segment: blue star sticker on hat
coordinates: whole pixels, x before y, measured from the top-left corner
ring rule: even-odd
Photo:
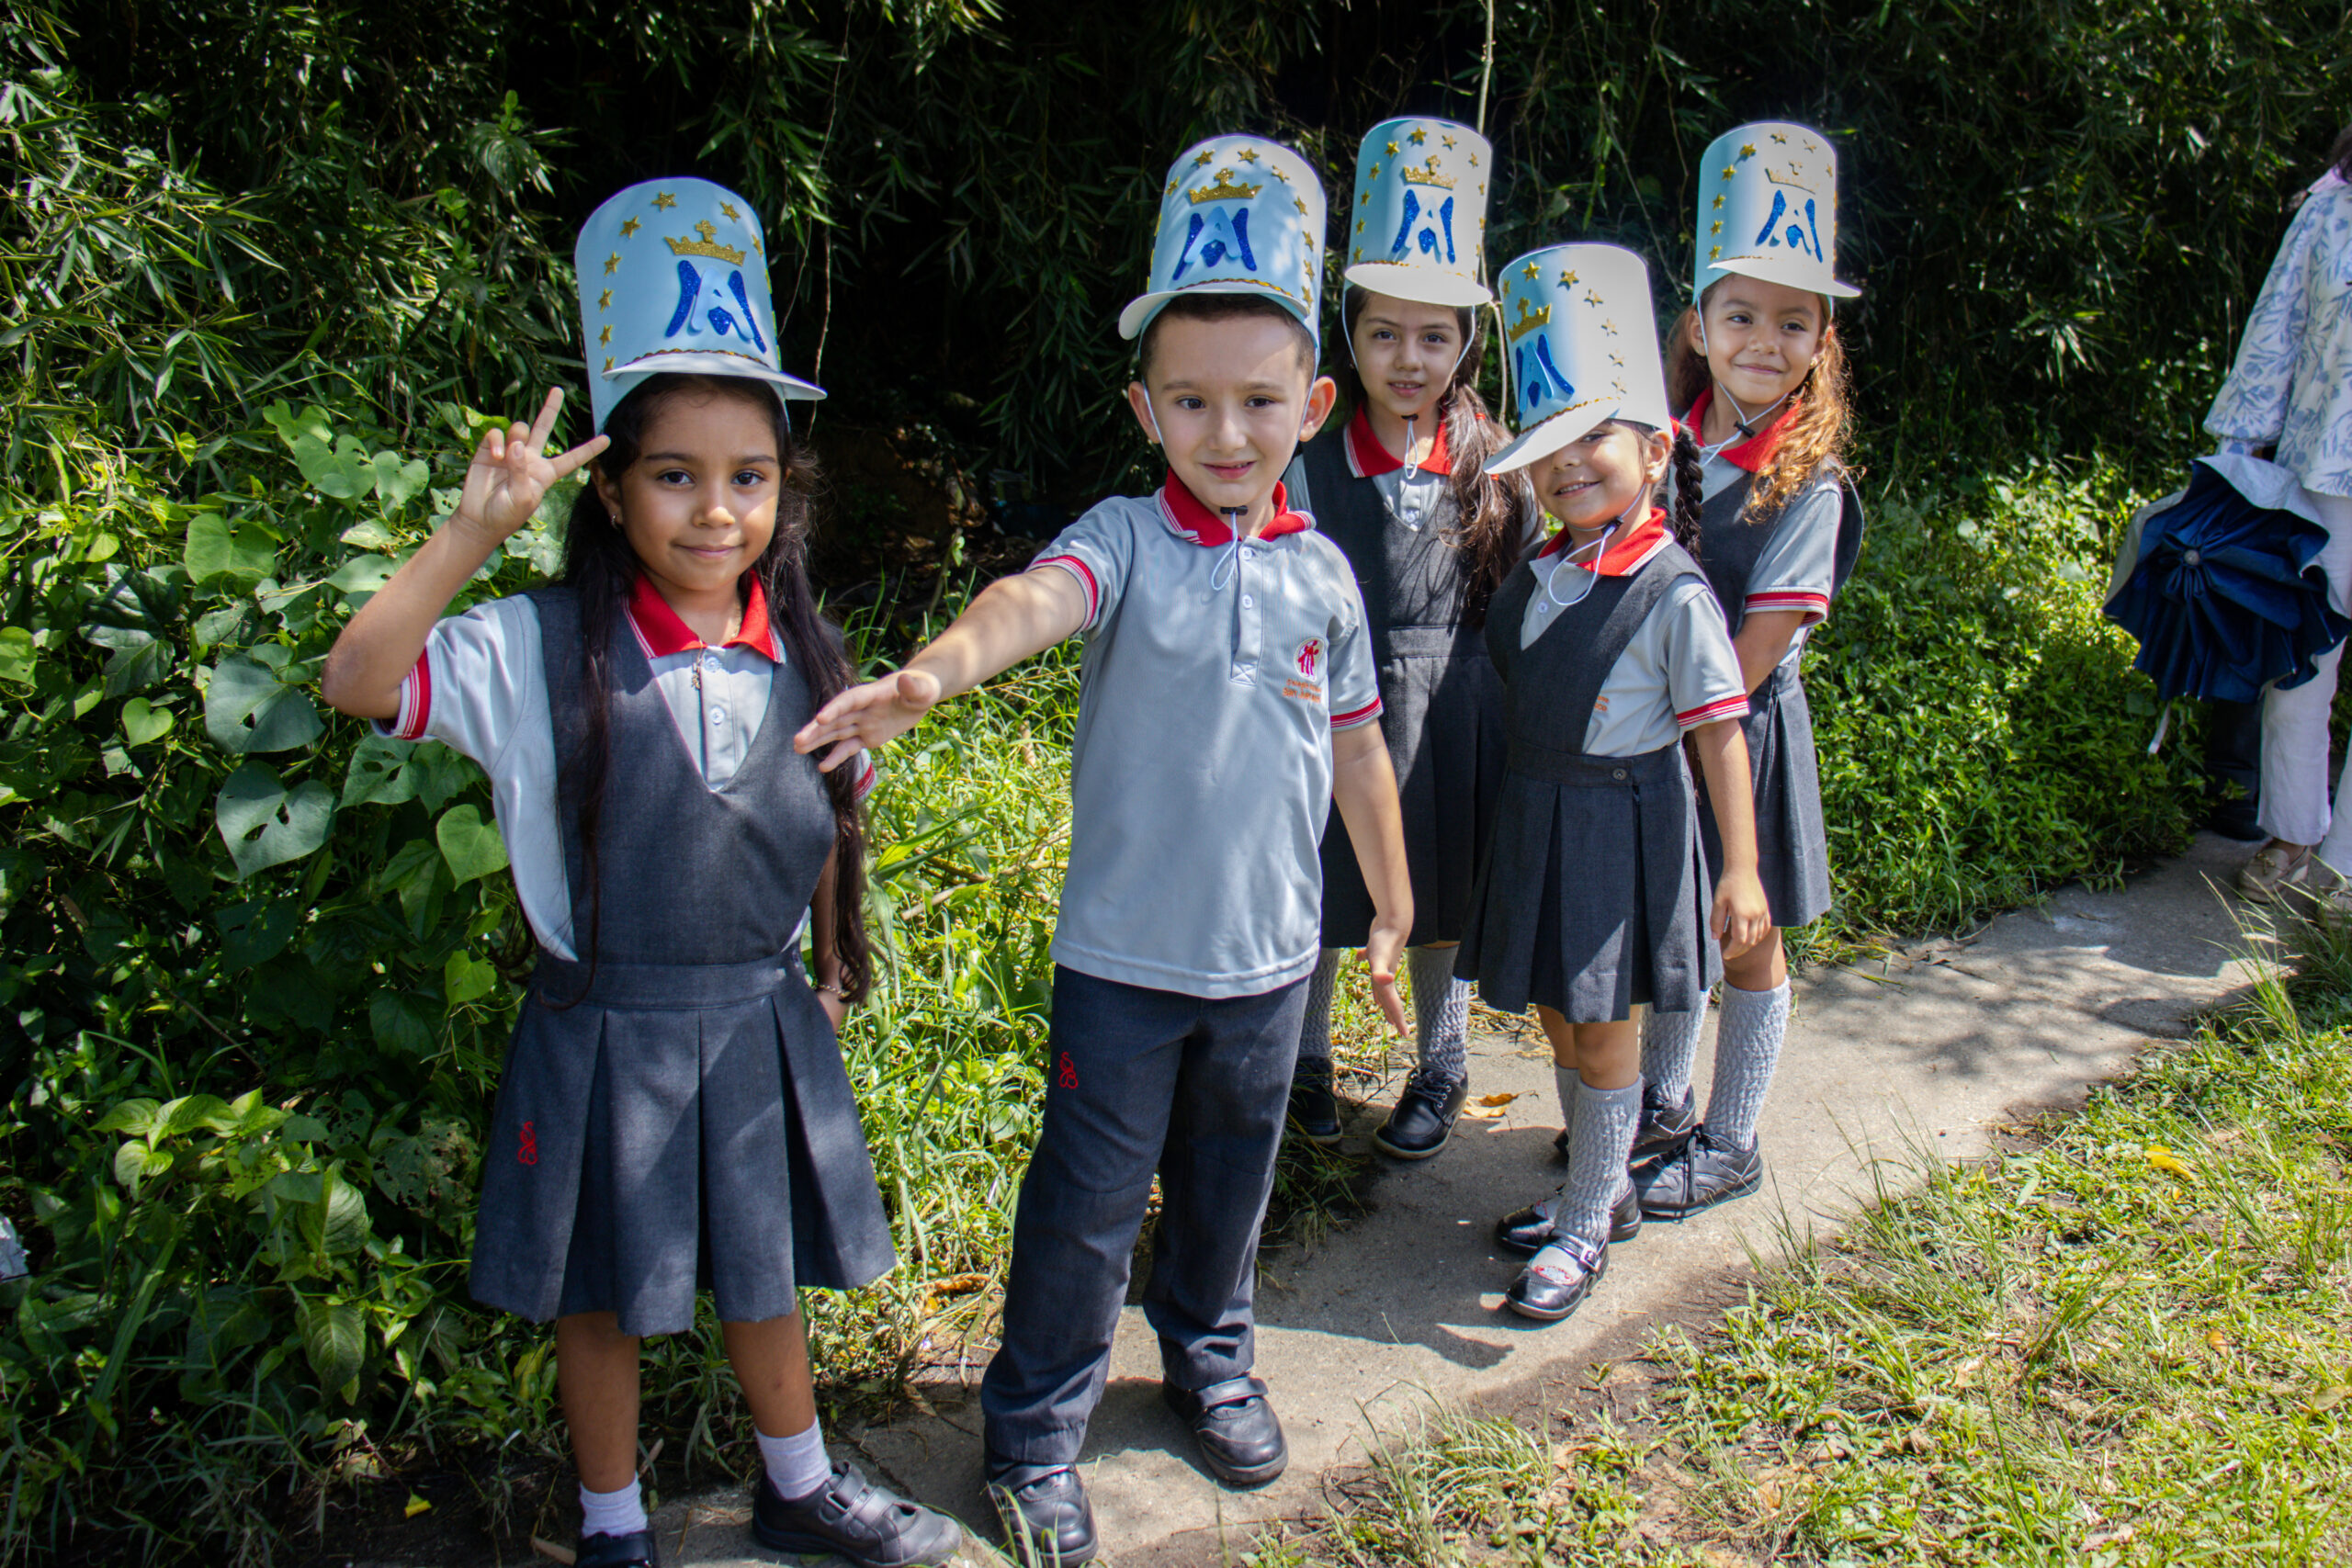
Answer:
[[[1164,186],[1148,290],[1123,309],[1118,324],[1123,338],[1135,339],[1168,301],[1188,292],[1264,294],[1293,312],[1319,342],[1319,315],[1326,204],[1319,178],[1301,155],[1271,141],[1250,135],[1227,135],[1205,140],[1177,158]]]
[[[1517,257],[1501,274],[1507,365],[1521,415],[1521,434],[1485,466],[1489,474],[1511,471],[1548,456],[1608,420],[1622,420],[1668,430],[1671,423],[1657,342],[1655,312],[1645,265],[1635,253],[1612,245],[1580,243],[1549,247]]]
[[[1367,134],[1360,146],[1347,243],[1346,282],[1391,298],[1455,308],[1481,306],[1493,299],[1481,276],[1487,188],[1493,163],[1491,145],[1468,127],[1440,119],[1402,117],[1383,122]]]
[[[765,247],[756,209],[741,197],[707,180],[681,178],[646,182],[623,190],[600,206],[582,227],[574,254],[594,427],[601,433],[614,407],[648,377],[665,372],[747,378],[769,382],[781,400],[823,398],[824,390],[783,370],[776,337]]]
[[[1838,173],[1836,153],[1825,134],[1788,122],[1758,122],[1738,127],[1713,142],[1700,163],[1693,299],[1725,274],[1736,273],[1836,299],[1855,298],[1860,290],[1836,279]]]

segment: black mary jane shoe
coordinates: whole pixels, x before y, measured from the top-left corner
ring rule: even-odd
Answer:
[[[1022,1568],[1072,1568],[1094,1560],[1099,1551],[1099,1540],[1091,1506],[1081,1478],[1072,1466],[1023,1464],[989,1459],[985,1491],[1003,1527],[1009,1557]]]
[[[1629,1172],[1678,1155],[1696,1131],[1695,1089],[1687,1089],[1678,1102],[1668,1102],[1654,1086],[1645,1085],[1643,1090],[1641,1114],[1627,1162]]]
[[[1759,1148],[1736,1149],[1711,1139],[1702,1124],[1679,1153],[1637,1176],[1642,1213],[1651,1220],[1680,1221],[1713,1206],[1755,1192],[1761,1185],[1763,1168]]]
[[[650,1529],[626,1534],[599,1533],[580,1538],[575,1558],[575,1568],[659,1568],[659,1557],[652,1533]]]
[[[1277,1478],[1287,1465],[1287,1447],[1282,1427],[1268,1398],[1267,1385],[1255,1376],[1244,1375],[1191,1392],[1163,1382],[1162,1395],[1169,1407],[1192,1427],[1204,1465],[1219,1481],[1234,1488],[1256,1487]]]
[[[961,1546],[962,1527],[952,1517],[911,1502],[873,1483],[847,1462],[836,1463],[828,1483],[806,1499],[786,1500],[763,1472],[752,1491],[752,1532],[761,1544],[771,1550],[801,1554],[832,1553],[864,1568],[934,1568],[948,1562]]]
[[[1302,1060],[1295,1072],[1289,1094],[1288,1115],[1291,1125],[1307,1142],[1323,1147],[1339,1144],[1342,1134],[1329,1060],[1316,1062]]]
[[[1433,1156],[1445,1146],[1466,1098],[1467,1081],[1425,1078],[1418,1071],[1409,1077],[1398,1101],[1385,1123],[1374,1134],[1374,1143],[1384,1152],[1399,1159],[1420,1160]]]
[[[1555,1237],[1548,1246],[1566,1256],[1564,1261],[1548,1261],[1542,1254],[1523,1270],[1506,1293],[1505,1304],[1513,1312],[1529,1318],[1551,1323],[1569,1316],[1583,1303],[1607,1272],[1608,1250],[1573,1235]]]
[[[1556,1195],[1505,1215],[1495,1226],[1494,1238],[1499,1248],[1521,1256],[1531,1256],[1553,1240],[1557,1233],[1554,1212],[1561,1199]],[[1611,1209],[1610,1240],[1615,1242],[1630,1241],[1638,1235],[1644,1218],[1638,1190],[1629,1182]]]

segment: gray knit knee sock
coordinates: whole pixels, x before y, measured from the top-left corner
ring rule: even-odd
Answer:
[[[1724,984],[1712,1089],[1703,1119],[1709,1141],[1742,1149],[1754,1145],[1758,1118],[1775,1074],[1791,1012],[1792,992],[1786,981],[1770,991],[1750,992]]]
[[[1456,949],[1417,947],[1408,951],[1408,970],[1417,1021],[1420,1072],[1425,1079],[1455,1083],[1466,1079],[1465,1032],[1470,985],[1453,976]]]
[[[1696,1053],[1704,1018],[1703,1000],[1701,1008],[1686,1012],[1662,1012],[1654,1009],[1646,1010],[1641,1034],[1641,1072],[1646,1083],[1657,1089],[1661,1098],[1669,1104],[1679,1104],[1690,1091]]]
[[[1298,1054],[1301,1062],[1329,1063],[1331,1052],[1329,1032],[1331,1007],[1343,949],[1322,949],[1317,964],[1309,978]]]
[[[1557,1227],[1603,1247],[1608,1244],[1611,1211],[1627,1186],[1626,1165],[1640,1118],[1642,1085],[1638,1078],[1631,1087],[1609,1091],[1585,1085],[1577,1098],[1570,1135],[1569,1175],[1555,1211]]]
[[[1563,1129],[1567,1134],[1572,1149],[1577,1122],[1577,1109],[1581,1090],[1581,1080],[1577,1068],[1555,1066],[1555,1087],[1560,1105]]]

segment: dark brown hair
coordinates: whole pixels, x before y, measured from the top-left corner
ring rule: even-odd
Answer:
[[[1769,465],[1759,471],[1742,514],[1750,523],[1766,523],[1827,463],[1841,459],[1852,423],[1846,355],[1826,300],[1822,301],[1825,324],[1821,344],[1808,375],[1792,399],[1792,413]],[[1699,310],[1721,280],[1702,294],[1698,306],[1686,308],[1672,327],[1667,366],[1668,396],[1673,408],[1687,412],[1712,385],[1711,372],[1695,342]]]
[[[752,402],[772,418],[783,478],[773,537],[737,587],[747,604],[751,579],[758,577],[787,655],[806,680],[812,711],[845,688],[853,675],[841,634],[818,610],[806,565],[814,465],[794,441],[782,405],[766,384],[744,378],[663,374],[651,378],[632,390],[610,413],[604,431],[611,444],[594,463],[599,475],[616,481],[638,459],[647,427],[658,412],[682,398],[701,401],[728,397]],[[583,955],[594,970],[600,913],[597,849],[604,785],[610,763],[610,635],[639,572],[637,557],[592,482],[582,487],[571,509],[560,581],[578,593],[586,671],[586,729],[580,754],[563,761],[578,771],[579,822],[591,911]],[[833,808],[836,869],[831,920],[842,998],[861,1001],[869,988],[872,965],[864,917],[863,829],[854,769],[844,765],[823,775]]]
[[[1453,310],[1464,345],[1437,407],[1452,464],[1450,477],[1458,519],[1450,539],[1471,557],[1470,581],[1465,590],[1463,622],[1471,628],[1484,625],[1487,604],[1521,557],[1526,515],[1532,503],[1531,484],[1522,471],[1488,477],[1483,466],[1510,441],[1510,435],[1491,418],[1475,384],[1483,351],[1483,312],[1469,307]],[[1363,406],[1368,397],[1351,351],[1352,334],[1373,293],[1350,284],[1342,296],[1342,323],[1351,345],[1340,378],[1351,408]]]
[[[1182,295],[1167,302],[1151,319],[1139,336],[1136,378],[1148,387],[1160,327],[1170,319],[1209,322],[1261,315],[1280,321],[1293,329],[1302,367],[1311,384],[1317,364],[1315,339],[1293,311],[1271,297],[1225,292],[1197,292]]]
[[[2342,179],[2352,182],[2352,124],[2347,124],[2339,133],[2332,146],[2328,155],[2328,161],[2335,173]]]

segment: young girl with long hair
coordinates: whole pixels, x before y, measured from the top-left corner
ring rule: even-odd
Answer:
[[[1498,1222],[1498,1244],[1532,1258],[1505,1296],[1511,1311],[1546,1322],[1572,1314],[1606,1272],[1609,1242],[1634,1235],[1642,1216],[1626,1168],[1643,1096],[1636,1008],[1689,1010],[1701,1005],[1724,955],[1744,951],[1768,921],[1747,801],[1747,757],[1738,721],[1748,706],[1720,608],[1688,547],[1697,541],[1696,449],[1668,414],[1645,269],[1638,256],[1611,245],[1555,246],[1516,259],[1502,276],[1513,385],[1529,423],[1487,468],[1528,472],[1538,502],[1562,526],[1553,541],[1507,579],[1489,607],[1485,636],[1504,686],[1507,759],[1492,840],[1474,896],[1456,968],[1499,1011],[1535,1007],[1560,1068],[1574,1073],[1566,1181],[1555,1195]],[[1709,876],[1685,740],[1721,809],[1721,869]],[[1674,520],[1655,502],[1671,463],[1679,470]]]
[[[1746,125],[1717,140],[1703,161],[1695,299],[1669,333],[1668,392],[1701,446],[1699,559],[1724,611],[1751,706],[1744,726],[1750,762],[1758,862],[1774,928],[1742,955],[1726,956],[1713,1077],[1702,1126],[1690,1083],[1703,1010],[1653,1011],[1644,1028],[1644,1117],[1633,1154],[1648,1217],[1677,1220],[1758,1189],[1763,1177],[1756,1129],[1785,1040],[1792,999],[1781,929],[1808,925],[1830,908],[1831,888],[1813,731],[1800,669],[1806,633],[1825,617],[1859,555],[1864,519],[1842,458],[1849,421],[1845,357],[1831,304],[1856,292],[1834,277],[1837,164],[1826,138],[1802,126],[1774,122]],[[1711,789],[1702,820],[1714,854],[1720,799]]]
[[[1376,125],[1361,144],[1343,316],[1348,360],[1339,378],[1353,412],[1307,444],[1286,475],[1287,494],[1348,557],[1363,596],[1379,671],[1384,735],[1399,785],[1416,917],[1407,958],[1418,1032],[1418,1065],[1374,1140],[1394,1157],[1423,1160],[1444,1147],[1468,1089],[1465,1042],[1468,985],[1453,977],[1453,957],[1502,773],[1501,691],[1481,634],[1487,602],[1525,550],[1532,503],[1518,476],[1487,476],[1484,464],[1507,440],[1474,386],[1483,352],[1479,309],[1492,298],[1479,276],[1488,144],[1466,126],[1408,117]],[[1329,1048],[1329,1010],[1342,952],[1365,945],[1374,908],[1344,825],[1333,815],[1322,840],[1324,951],[1310,985],[1292,1100],[1293,1122],[1305,1138],[1328,1145],[1340,1136]]]
[[[328,701],[404,739],[440,739],[485,768],[539,959],[503,1071],[489,1141],[470,1284],[477,1300],[555,1326],[559,1385],[581,1477],[582,1568],[655,1564],[637,1477],[639,1337],[691,1328],[698,1285],[710,1288],[762,1450],[752,1528],[765,1546],[879,1565],[944,1562],[961,1542],[955,1521],[899,1500],[825,1456],[797,1292],[862,1285],[893,1266],[891,1241],[834,1030],[867,987],[858,769],[826,775],[793,750],[793,733],[852,676],[838,636],[819,615],[806,570],[810,464],[793,438],[783,398],[822,395],[779,368],[759,228],[750,203],[704,181],[675,179],[630,187],[602,207],[582,231],[579,265],[598,435],[553,459],[541,455],[563,399],[551,390],[535,423],[489,431],[475,452],[456,512],[345,628],[323,675]],[[533,513],[553,481],[594,462],[573,507],[558,584],[442,619],[450,600]],[[812,938],[813,984],[794,941],[804,910]]]

